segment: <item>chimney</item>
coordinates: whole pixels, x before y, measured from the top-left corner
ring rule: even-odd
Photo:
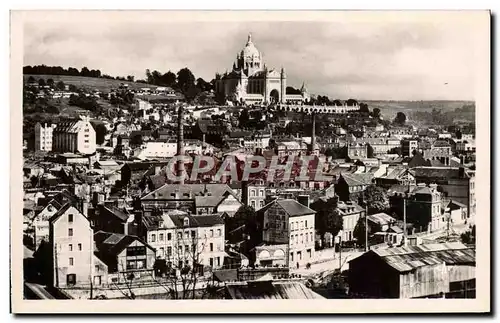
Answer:
[[[316,120],[315,113],[312,113],[312,127],[311,144],[311,152],[314,151],[316,142],[315,131]]]
[[[310,205],[310,202],[309,195],[300,195],[297,197],[297,201],[301,204],[307,207],[311,206]]]
[[[183,122],[183,107],[179,105],[178,114],[178,126],[177,147],[177,155],[179,156],[183,156],[184,154],[184,143]],[[178,166],[177,170],[179,176],[180,175],[184,174],[184,162],[182,159],[178,161]],[[180,184],[184,184],[184,178],[182,178],[180,182]]]
[[[249,205],[248,194],[248,183],[247,181],[243,181],[241,182],[242,192],[242,197],[241,201],[244,205],[248,206]]]

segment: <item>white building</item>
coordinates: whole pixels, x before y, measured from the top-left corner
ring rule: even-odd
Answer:
[[[38,122],[35,126],[35,151],[52,151],[53,139],[53,131],[55,127],[56,129],[56,125],[54,124],[49,125],[45,124],[43,126],[39,123]]]
[[[94,266],[101,262],[94,255],[94,248],[93,231],[90,225],[88,218],[81,213],[78,209],[68,203],[50,218],[50,232],[51,256],[53,272],[52,279],[53,286],[57,287],[66,288],[74,286],[90,286],[90,280],[94,273]]]
[[[136,157],[143,160],[147,159],[162,158],[170,158],[176,155],[177,151],[177,144],[176,140],[168,140],[166,141],[152,141],[144,143],[140,148],[134,151],[134,157]]]
[[[53,137],[52,150],[63,153],[69,152],[85,154],[93,154],[96,150],[96,133],[88,117],[81,117],[81,120],[59,123],[53,131]]]
[[[225,244],[224,221],[218,214],[192,216],[180,211],[174,211],[169,213],[165,213],[159,217],[153,217],[158,219],[152,223],[155,223],[147,227],[147,241],[156,251],[156,257],[160,259],[164,259],[176,268],[183,268],[183,266],[193,266],[193,262],[212,268],[219,268],[223,266],[225,254]]]

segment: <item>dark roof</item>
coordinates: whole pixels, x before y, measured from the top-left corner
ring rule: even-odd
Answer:
[[[440,139],[436,140],[433,144],[434,147],[450,147],[450,143],[448,141]]]
[[[60,217],[67,211],[72,207],[76,209],[79,212],[81,212],[69,203],[67,203],[59,209],[49,220],[50,224],[51,223],[55,221]],[[84,218],[85,218],[88,220],[85,216]]]
[[[189,227],[210,227],[218,225],[225,224],[222,218],[219,214],[201,215],[194,216],[186,214],[167,214],[170,218],[177,227],[184,227],[184,219],[187,217],[189,220]]]
[[[449,204],[447,205],[449,206],[451,210],[456,210],[462,208],[466,208],[468,207],[464,204],[454,200],[451,200]]]
[[[460,179],[460,168],[440,167],[416,167],[412,169],[416,177],[442,178],[451,179]],[[464,171],[462,178],[469,178],[468,172]]]
[[[94,241],[98,250],[99,254],[103,255],[104,253],[108,256],[117,256],[121,252],[133,242],[137,240],[152,250],[155,250],[151,246],[146,243],[136,236],[100,231],[94,234]]]
[[[313,214],[317,213],[316,212],[310,208],[303,205],[297,201],[292,199],[279,199],[271,202],[266,205],[257,212],[263,212],[266,210],[275,203],[285,210],[290,217],[297,216]]]
[[[370,185],[373,178],[373,174],[369,173],[360,174],[342,173],[341,175],[342,177],[349,186],[351,186]]]
[[[214,279],[220,282],[236,281],[238,280],[237,269],[225,269],[221,270],[217,270],[213,272]]]

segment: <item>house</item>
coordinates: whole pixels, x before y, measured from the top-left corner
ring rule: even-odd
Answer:
[[[48,125],[46,124],[42,125],[37,122],[35,126],[35,151],[45,151],[49,152],[52,151],[53,139],[53,132],[56,127],[55,124]]]
[[[120,171],[121,177],[120,183],[123,187],[128,184],[132,185],[137,184],[143,180],[145,176],[154,174],[159,173],[162,167],[168,165],[168,162],[149,162],[134,162],[126,163],[121,167]]]
[[[89,218],[93,224],[94,231],[101,231],[113,233],[124,234],[135,234],[134,230],[132,230],[128,227],[129,223],[129,220],[132,215],[125,209],[120,209],[114,206],[110,205],[101,204],[96,206],[93,210],[89,212]]]
[[[262,245],[288,245],[288,253],[286,262],[290,267],[297,263],[304,264],[310,262],[314,259],[315,247],[314,239],[315,229],[315,211],[293,199],[276,199],[266,205],[257,212],[257,217],[259,224],[262,224]]]
[[[335,186],[335,191],[339,198],[339,199],[343,201],[356,200],[359,195],[370,185],[372,184],[373,174],[359,174],[341,173]]]
[[[343,242],[354,241],[354,230],[360,218],[364,218],[365,214],[365,210],[355,202],[349,201],[344,202],[342,201],[338,201],[337,206],[339,213],[343,220],[343,226],[342,230],[338,234],[338,236],[341,236]]]
[[[416,167],[412,169],[416,182],[419,183],[431,184],[436,183],[445,198],[459,202],[468,206],[468,216],[474,216],[476,211],[475,190],[475,171],[466,170],[464,167]]]
[[[95,244],[95,254],[102,263],[94,266],[95,273],[94,280],[95,285],[124,283],[127,280],[137,282],[143,280],[151,280],[154,276],[155,251],[152,247],[136,236],[101,231],[97,231],[93,237]]]
[[[224,263],[225,251],[225,243],[224,222],[219,214],[203,215],[193,216],[181,211],[174,210],[169,212],[164,212],[155,215],[145,216],[142,220],[146,230],[146,241],[156,249],[156,257],[165,261],[168,267],[174,267],[178,269],[188,266],[198,266],[198,270],[203,271],[206,267],[214,269],[222,267]]]
[[[80,287],[88,287],[94,278],[95,270],[94,264],[102,263],[94,254],[93,230],[87,217],[75,207],[68,203],[61,207],[49,220],[49,235],[50,253],[49,258],[51,262],[52,273],[50,278],[50,284],[55,287],[63,288]]]
[[[53,199],[45,206],[43,208],[40,212],[36,214],[32,220],[33,221],[34,233],[35,251],[39,247],[42,241],[49,242],[50,236],[50,227],[49,220],[62,206],[60,203]]]
[[[475,273],[476,253],[474,248],[469,248],[460,243],[446,243],[442,244],[424,244],[417,246],[413,246],[373,249],[354,259],[349,261],[349,270],[348,279],[350,296],[358,298],[398,298],[402,299],[417,298],[475,298]]]
[[[447,207],[447,211],[450,213],[450,217],[453,224],[457,224],[462,223],[466,224],[467,222],[468,217],[467,212],[467,206],[459,202],[452,200],[448,203]]]
[[[449,142],[443,139],[438,139],[432,143],[430,149],[426,149],[423,154],[424,158],[433,161],[438,161],[446,166],[450,165],[450,159],[452,156],[452,150],[451,146]]]
[[[445,218],[442,211],[442,195],[438,190],[436,184],[426,185],[421,183],[412,191],[407,203],[407,216],[408,222],[410,222],[417,226],[421,226],[431,232],[437,231],[445,227]]]
[[[253,207],[256,211],[260,209],[264,206],[266,198],[266,186],[264,182],[265,181],[256,180],[242,183],[242,202],[246,205]]]
[[[387,214],[382,212],[383,213],[378,213],[370,215],[368,215],[368,222],[369,232],[386,232],[392,226],[396,223],[396,219]]]

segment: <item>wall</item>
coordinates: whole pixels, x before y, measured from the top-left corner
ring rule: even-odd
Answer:
[[[315,254],[315,244],[314,240],[315,234],[315,217],[313,214],[308,215],[289,217],[290,237],[290,265],[293,266],[298,262],[300,264],[304,264],[313,261]]]

